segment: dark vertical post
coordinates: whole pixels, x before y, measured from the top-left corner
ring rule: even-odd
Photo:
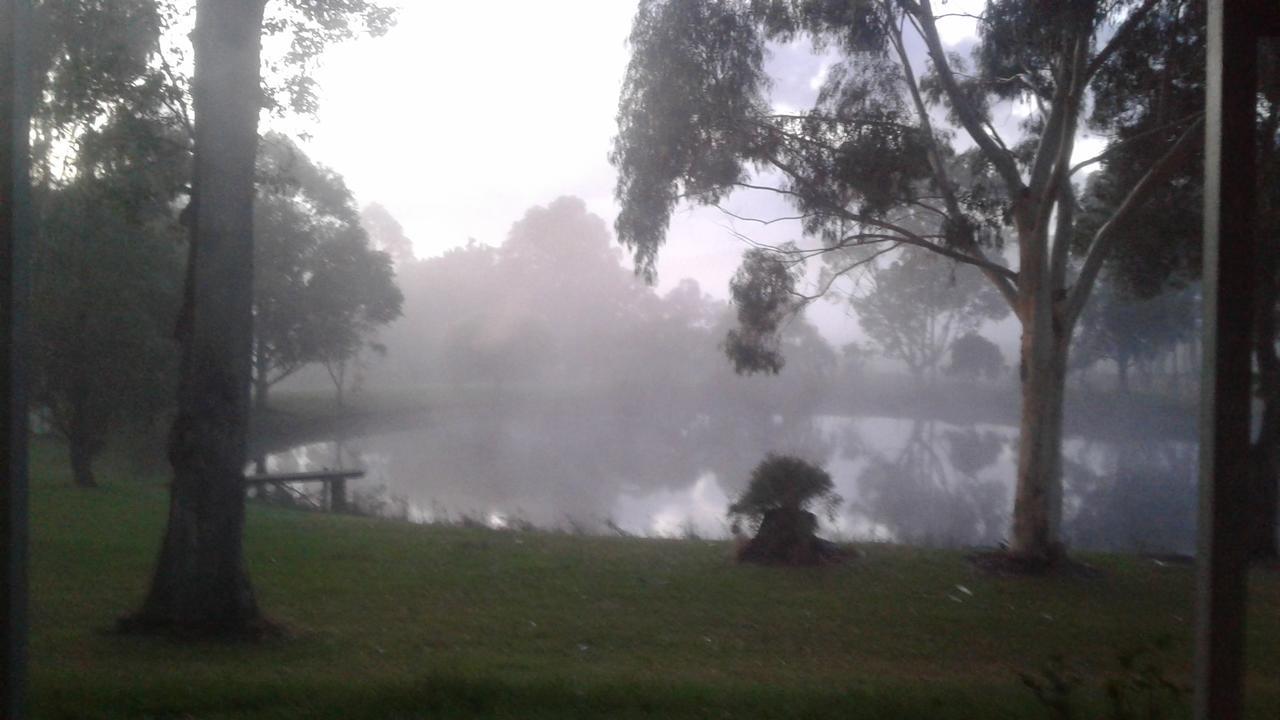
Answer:
[[[1245,522],[1249,470],[1252,306],[1255,186],[1254,105],[1256,94],[1256,35],[1251,20],[1262,6],[1254,1],[1210,0],[1208,27],[1204,215],[1204,357],[1200,428],[1200,501],[1197,606],[1197,650],[1195,676],[1195,717],[1199,720],[1238,720],[1243,714],[1244,636],[1247,568]]]
[[[29,107],[26,45],[30,36],[30,0],[0,0],[0,338],[0,403],[0,466],[4,475],[0,488],[0,540],[3,544],[3,572],[0,602],[3,650],[3,685],[0,689],[0,718],[22,718],[25,703],[27,488],[27,410],[24,390],[25,332],[29,276],[28,239],[30,231],[28,153]]]

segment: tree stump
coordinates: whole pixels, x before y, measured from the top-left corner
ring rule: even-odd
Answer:
[[[841,562],[846,558],[847,553],[831,542],[816,536],[817,518],[812,512],[786,508],[778,508],[765,511],[756,535],[738,551],[737,561],[769,565],[812,566]]]

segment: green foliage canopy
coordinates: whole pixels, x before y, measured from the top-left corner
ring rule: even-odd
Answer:
[[[817,507],[831,516],[842,501],[829,474],[821,467],[795,456],[770,453],[752,471],[748,488],[728,509],[730,515],[758,522],[769,510],[802,511]]]
[[[309,363],[348,359],[357,355],[375,329],[400,317],[404,297],[396,284],[392,260],[387,253],[372,248],[349,189],[338,174],[311,161],[296,145],[282,135],[268,135],[260,145],[258,164],[258,198],[255,216],[255,350],[259,383],[274,384]]]

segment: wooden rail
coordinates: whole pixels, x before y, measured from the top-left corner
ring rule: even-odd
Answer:
[[[324,470],[320,471],[257,475],[247,475],[244,479],[244,485],[249,486],[297,482],[332,482],[363,477],[366,472],[362,470]]]

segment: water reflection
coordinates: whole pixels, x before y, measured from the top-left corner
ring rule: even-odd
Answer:
[[[269,467],[278,472],[356,465],[367,470],[365,479],[352,485],[349,501],[354,509],[421,522],[473,522],[505,528],[533,527],[656,536],[725,537],[728,531],[724,510],[744,487],[751,468],[769,451],[796,454],[826,466],[847,502],[825,532],[844,539],[879,540],[938,546],[990,546],[1000,543],[1008,529],[1016,451],[1016,429],[997,425],[961,427],[937,421],[762,412],[744,408],[712,412],[638,400],[632,403],[530,402],[437,413],[420,426],[343,441],[305,445],[269,457]],[[1065,541],[1077,548],[1187,554],[1194,546],[1196,444],[1183,441],[1130,440],[1114,443],[1069,439],[1065,444]]]
[[[1010,441],[993,430],[959,429],[938,423],[917,420],[910,424],[905,443],[898,450],[876,453],[857,479],[857,510],[887,530],[893,540],[918,545],[953,546],[994,545],[1000,541],[1006,528],[1009,502],[1009,482],[1005,478],[983,474],[996,463]]]
[[[1197,487],[1198,449],[1194,443],[1182,442],[1142,443],[1127,442],[1118,444],[1092,443],[1084,445],[1064,463],[1065,509],[1064,535],[1074,547],[1130,552],[1194,554],[1195,526],[1197,510]]]

